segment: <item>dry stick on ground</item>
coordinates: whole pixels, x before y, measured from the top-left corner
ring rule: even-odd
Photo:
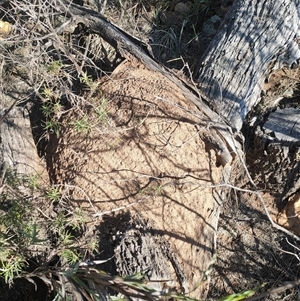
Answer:
[[[22,102],[26,100],[22,100],[16,99],[8,109],[4,111],[3,116],[0,117],[0,125],[4,120],[7,116],[8,116],[11,111],[17,104]]]
[[[281,252],[294,256],[296,259],[297,257],[297,259],[300,263],[300,259],[299,255],[295,254],[295,253],[284,250],[280,248],[278,248]],[[299,252],[299,247],[298,249],[295,245],[291,244],[286,238],[286,240],[288,243],[290,245],[297,249]]]

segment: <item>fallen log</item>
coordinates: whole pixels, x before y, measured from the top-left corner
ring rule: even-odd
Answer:
[[[299,24],[300,4],[292,0],[274,0],[254,1],[236,0],[227,15],[219,32],[212,42],[201,60],[202,62],[198,77],[202,92],[208,97],[210,107],[227,121],[233,129],[239,131],[248,113],[259,101],[263,82],[274,69],[286,66],[293,67],[297,66],[300,56],[300,52],[297,42],[300,32]]]

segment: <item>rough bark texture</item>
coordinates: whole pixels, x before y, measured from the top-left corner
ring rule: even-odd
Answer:
[[[202,67],[200,71],[198,80],[204,93],[208,97],[211,108],[225,118],[232,128],[240,130],[246,115],[259,100],[262,82],[271,71],[284,65],[293,66],[300,57],[300,53],[297,42],[299,35],[299,26],[300,4],[292,0],[269,0],[257,1],[237,0],[228,14],[221,29],[202,58]]]
[[[158,290],[168,287],[183,292],[188,292],[188,282],[175,253],[168,242],[161,236],[154,231],[148,221],[143,220],[136,216],[132,221],[129,229],[123,233],[119,234],[118,243],[115,252],[117,271],[121,276],[133,275],[139,272],[148,274],[149,279],[151,279],[151,285]],[[177,278],[178,282],[173,280]]]
[[[284,109],[279,109],[269,115],[265,123],[261,126],[257,127],[256,132],[255,145],[257,149],[262,149],[267,156],[263,156],[270,165],[274,165],[272,169],[264,167],[266,173],[271,172],[269,179],[270,179],[272,183],[278,183],[278,189],[282,195],[281,198],[283,204],[300,189],[300,165],[299,161],[300,151],[300,122],[299,118],[300,114],[300,110],[295,108],[286,108]]]
[[[4,117],[0,125],[0,136],[1,140],[0,147],[0,155],[2,162],[15,171],[18,175],[31,175],[42,174],[45,170],[38,155],[32,134],[29,116],[27,110],[21,107],[14,107],[5,118],[4,115],[7,110],[3,109],[1,117]]]
[[[130,213],[129,211],[114,216],[105,216],[100,226],[99,232],[101,238],[100,243],[103,249],[102,258],[113,258],[108,263],[103,265],[104,269],[113,275],[117,274],[123,276],[133,275],[140,273],[144,275],[146,281],[150,281],[148,285],[159,291],[169,289],[188,293],[190,289],[187,277],[183,269],[177,254],[165,238],[163,237],[162,232],[154,228],[151,220],[143,218],[139,215]]]
[[[300,235],[299,227],[300,205],[300,135],[300,110],[292,107],[288,107],[283,109],[279,109],[269,114],[263,124],[256,126],[254,144],[253,149],[254,153],[253,157],[255,161],[251,162],[251,157],[249,164],[260,166],[260,169],[255,168],[254,177],[259,177],[265,191],[269,191],[273,198],[272,205],[276,204],[279,213],[273,217],[277,224],[291,231],[298,236]]]
[[[287,108],[283,109],[279,109],[268,116],[268,120],[264,123],[263,129],[264,133],[268,136],[268,140],[272,140],[283,145],[287,145],[291,146],[295,145],[300,146],[300,122],[299,118],[300,114],[300,110],[295,108]]]

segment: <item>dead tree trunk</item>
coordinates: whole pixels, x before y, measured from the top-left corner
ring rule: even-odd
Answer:
[[[209,104],[212,110],[223,116],[227,123],[235,130],[240,130],[247,115],[255,105],[259,103],[262,90],[262,84],[274,69],[279,69],[283,67],[297,67],[300,59],[300,52],[298,42],[300,34],[300,5],[298,1],[286,0],[274,1],[276,0],[254,1],[237,0],[227,16],[222,27],[203,57],[198,79],[201,89],[208,99]],[[300,139],[299,126],[299,109],[287,108],[270,114],[267,121],[256,129],[255,148],[258,154],[260,149],[261,156],[258,160],[278,194],[281,201],[277,203],[278,208],[293,206],[293,221],[289,223],[285,221],[291,221],[289,217],[279,219],[279,223],[299,234],[295,229],[296,220],[299,212],[293,201],[298,194],[300,188],[298,158]],[[283,213],[285,217],[285,208]]]
[[[258,1],[236,0],[228,14],[221,29],[207,50],[202,59],[202,65],[198,78],[202,92],[208,97],[210,107],[227,121],[233,129],[240,130],[248,112],[259,102],[262,84],[271,71],[286,65],[291,67],[298,64],[300,53],[297,41],[300,34],[300,4],[292,0],[270,0]]]

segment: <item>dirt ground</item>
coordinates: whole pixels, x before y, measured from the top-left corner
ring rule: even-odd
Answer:
[[[62,120],[64,128],[52,159],[52,170],[56,183],[61,184],[68,197],[84,208],[88,208],[93,225],[101,225],[101,229],[110,228],[105,222],[108,216],[115,216],[118,220],[128,211],[151,221],[155,230],[167,239],[182,265],[189,284],[189,290],[198,284],[207,268],[212,254],[214,230],[216,226],[217,217],[209,217],[211,212],[216,209],[216,191],[209,186],[221,183],[223,168],[216,166],[214,151],[205,149],[205,140],[206,128],[196,108],[186,102],[178,88],[135,62],[124,61],[109,77],[101,79],[99,87],[85,113],[89,118],[90,129],[77,131],[73,121],[83,116],[73,112]],[[232,189],[228,194],[228,201],[223,204],[219,221],[217,240],[217,253],[218,257],[212,272],[208,298],[215,299],[228,294],[254,288],[264,284],[269,288],[294,279],[298,276],[298,261],[292,254],[296,250],[291,244],[297,244],[292,240],[287,241],[286,235],[274,229],[267,219],[263,208],[257,197],[250,193],[242,193]],[[282,192],[280,184],[272,185],[272,181],[266,181],[266,172],[271,179],[272,169],[262,169],[257,166],[272,166],[266,156],[258,157],[258,148],[248,146],[248,167],[257,186],[263,187],[261,193],[273,220],[277,221],[278,211],[277,202]],[[233,172],[231,181],[239,188],[252,190],[242,165],[238,165]],[[298,300],[298,291],[294,289],[281,295],[275,295],[266,300]],[[97,107],[104,104],[107,115],[103,120],[93,113]],[[193,294],[198,297],[207,292],[207,284]],[[276,81],[268,88],[267,95],[273,89],[276,98]],[[210,225],[203,225],[203,219],[212,221]],[[211,246],[211,250],[203,250],[203,246]],[[286,255],[283,250],[292,253]]]
[[[215,194],[218,190],[210,188],[211,184],[218,185],[221,181],[223,167],[216,167],[214,151],[206,151],[204,138],[207,131],[195,107],[186,103],[179,89],[159,75],[149,71],[142,66],[124,61],[113,73],[110,77],[101,80],[100,87],[101,91],[96,92],[94,106],[104,99],[107,101],[106,110],[108,114],[106,120],[101,121],[92,115],[92,107],[86,109],[91,127],[90,131],[77,132],[72,122],[76,117],[73,112],[62,121],[65,127],[53,157],[53,173],[56,182],[67,188],[70,198],[82,206],[90,208],[91,218],[95,223],[101,221],[102,217],[129,211],[149,219],[153,224],[154,229],[170,243],[184,270],[191,290],[198,284],[207,268],[212,254],[217,217],[216,212],[218,206]],[[199,297],[199,292],[193,292]],[[200,290],[207,290],[202,286]]]

